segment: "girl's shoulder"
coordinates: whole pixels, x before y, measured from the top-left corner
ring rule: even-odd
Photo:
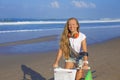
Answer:
[[[86,38],[86,35],[84,33],[80,32],[79,33],[80,36],[85,36]]]
[[[83,40],[87,37],[86,36],[84,33],[80,32],[79,33],[79,38]]]

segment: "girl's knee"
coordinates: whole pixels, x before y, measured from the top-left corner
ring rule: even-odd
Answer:
[[[80,69],[76,71],[79,73],[83,73],[83,71],[84,70]]]
[[[81,80],[81,79],[83,76],[83,71],[84,70],[80,69],[78,71],[77,69],[76,79],[74,80]]]

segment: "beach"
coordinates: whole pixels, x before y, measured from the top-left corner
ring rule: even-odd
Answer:
[[[88,47],[90,55],[89,57],[90,61],[90,63],[92,70],[96,70],[96,73],[92,75],[96,75],[97,76],[95,80],[118,80],[120,79],[119,74],[120,76],[120,67],[117,66],[120,66],[119,59],[120,61],[120,53],[119,55],[120,51],[120,47],[119,49],[120,45],[120,38],[114,38],[116,39],[112,39],[105,42],[92,45]]]
[[[84,62],[88,64],[88,69],[84,73],[91,71],[92,73],[93,80],[120,80],[120,62],[119,64],[120,58],[120,10],[118,10],[120,5],[118,0],[103,1],[97,0],[88,1],[82,0],[65,0],[64,2],[61,0],[4,0],[0,0],[0,80],[54,80],[57,78],[54,78],[57,69],[52,67],[54,63],[61,43],[64,49],[66,44],[69,33],[71,38],[74,38],[78,32],[79,34],[77,39],[71,39],[70,39],[71,47],[75,49],[72,52],[86,51],[86,42],[87,44],[87,49],[89,57],[88,56],[88,61]],[[63,56],[59,63],[58,68],[62,68],[64,71],[65,63],[65,59],[63,54]],[[73,69],[77,70],[77,65]],[[60,42],[62,38],[65,41]],[[84,37],[86,39],[85,42],[83,41]],[[70,74],[70,80],[71,80],[72,76]],[[82,42],[79,46],[79,41]],[[62,74],[62,76],[67,74],[60,73]],[[84,46],[84,49],[80,48]],[[67,72],[71,74],[73,72]],[[78,63],[77,58],[76,61]],[[69,80],[68,78],[67,76],[67,80]],[[64,79],[59,79],[62,80]]]
[[[29,54],[3,54],[5,53],[0,54],[0,80],[25,80],[26,77],[27,79],[28,80],[54,80],[54,74],[52,65],[54,61],[57,54],[57,50],[53,50],[55,51],[43,52],[41,52]],[[89,59],[89,66],[90,66],[92,71],[97,71],[92,75],[96,77],[95,78],[94,80],[118,80],[120,79],[119,74],[120,76],[120,62],[119,64],[120,56],[120,37],[112,39],[103,42],[90,45],[88,45]],[[19,43],[21,42],[12,42],[12,44],[8,43],[9,44],[1,44],[0,48],[2,45],[4,50],[4,46],[13,46],[21,44]],[[50,36],[52,37],[37,39],[36,42],[37,44],[37,40],[43,41],[56,39],[55,36]],[[64,65],[64,60],[62,57],[62,59],[59,66],[63,67]],[[22,44],[30,44],[32,40],[22,42],[21,40]],[[13,45],[14,44],[16,45]]]

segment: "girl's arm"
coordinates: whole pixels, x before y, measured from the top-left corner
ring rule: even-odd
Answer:
[[[82,50],[83,52],[87,52],[87,46],[86,37],[82,42]],[[87,61],[88,59],[88,57],[86,56],[84,56],[84,61]]]
[[[84,62],[83,68],[86,69],[88,69],[88,56],[84,56],[83,60]],[[86,40],[85,38],[82,42],[82,48],[83,52],[87,52],[87,45]]]
[[[58,64],[63,54],[62,55],[62,51],[63,50],[59,49],[54,63],[53,66],[54,68],[58,67]]]

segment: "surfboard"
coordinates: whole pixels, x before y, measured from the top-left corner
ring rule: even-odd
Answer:
[[[88,70],[88,71],[85,77],[85,80],[94,80],[92,78],[92,74],[91,70]]]

